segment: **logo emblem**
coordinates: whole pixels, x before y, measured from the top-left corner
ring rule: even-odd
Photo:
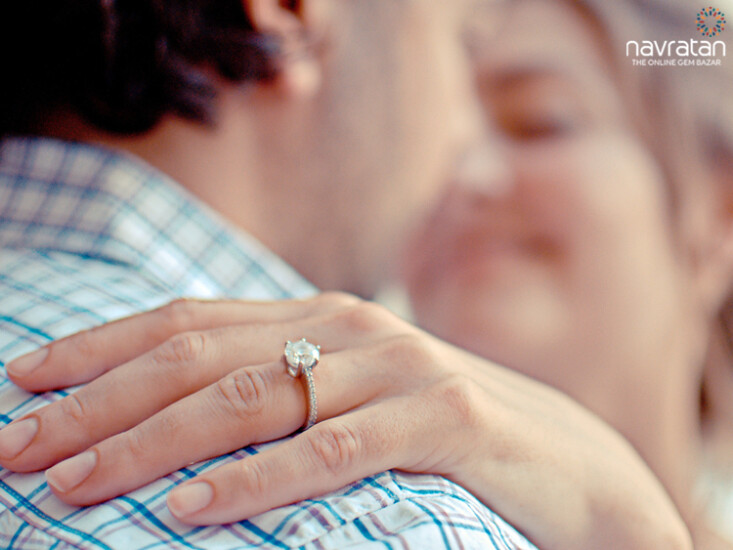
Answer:
[[[716,36],[724,30],[726,22],[724,13],[717,9],[712,7],[704,8],[696,15],[697,25],[697,29],[704,37],[712,37]]]

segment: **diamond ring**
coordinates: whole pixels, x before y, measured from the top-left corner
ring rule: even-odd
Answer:
[[[301,376],[305,379],[307,387],[308,414],[306,422],[303,429],[307,430],[315,424],[317,419],[317,401],[312,371],[318,363],[320,358],[320,346],[309,343],[305,338],[295,342],[287,341],[285,345],[284,354],[288,374],[295,378]]]

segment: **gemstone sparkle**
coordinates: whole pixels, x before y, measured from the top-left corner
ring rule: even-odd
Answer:
[[[310,343],[304,339],[294,342],[288,341],[285,346],[284,355],[286,361],[289,367],[288,372],[293,376],[299,376],[301,368],[306,369],[313,368],[318,362],[320,358],[320,346],[315,345]]]

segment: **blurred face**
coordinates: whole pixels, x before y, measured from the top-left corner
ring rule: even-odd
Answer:
[[[507,163],[503,185],[469,186],[457,175],[449,192],[410,250],[406,269],[408,285],[418,322],[443,338],[561,388],[596,408],[601,407],[604,392],[622,400],[630,380],[657,384],[667,366],[659,358],[679,343],[679,323],[685,316],[684,271],[674,251],[666,202],[668,198],[659,168],[636,134],[592,26],[576,10],[561,2],[528,0],[516,3],[503,27],[508,30],[485,44],[476,44],[475,75],[485,112],[501,135],[501,152]]]
[[[323,89],[314,101],[262,109],[272,130],[263,139],[262,150],[270,153],[272,161],[267,163],[265,180],[282,192],[277,213],[285,243],[269,243],[306,276],[323,289],[342,289],[368,296],[389,272],[392,264],[415,225],[433,207],[456,157],[481,133],[482,117],[475,98],[462,33],[466,13],[494,3],[490,0],[380,0],[373,2],[353,0],[334,2],[333,24],[322,62],[324,69]]]

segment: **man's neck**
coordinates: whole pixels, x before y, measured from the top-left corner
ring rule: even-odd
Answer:
[[[220,109],[221,120],[213,127],[171,116],[165,117],[151,130],[143,134],[132,136],[122,136],[100,131],[73,113],[56,113],[49,117],[49,123],[39,131],[48,136],[100,145],[116,150],[132,154],[168,176],[235,225],[259,238],[265,235],[266,220],[262,219],[268,202],[261,192],[264,187],[260,185],[258,161],[252,153],[255,149],[250,134],[250,126],[242,121],[243,110],[231,108],[226,102],[235,100],[227,94],[222,94]]]

